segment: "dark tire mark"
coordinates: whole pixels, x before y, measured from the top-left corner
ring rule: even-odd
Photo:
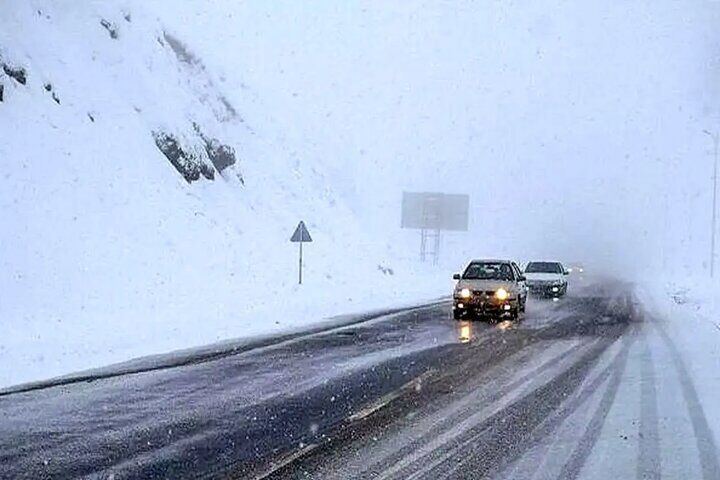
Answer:
[[[526,442],[525,450],[529,450],[532,447],[540,443],[543,439],[548,437],[576,410],[582,406],[602,385],[617,370],[624,367],[630,347],[635,340],[635,337],[631,331],[623,337],[623,344],[620,352],[616,354],[610,365],[600,373],[578,393],[575,397],[571,397],[565,404],[551,415],[548,416],[547,420],[532,432]],[[508,467],[521,455],[517,455],[509,459],[501,466],[502,470]],[[496,475],[502,471],[500,468],[495,471],[493,476],[506,477],[505,475]]]
[[[406,456],[419,449],[427,442],[431,439],[440,435],[451,425],[462,420],[468,414],[464,410],[460,412],[444,418],[442,423],[435,426],[414,441],[409,443],[392,455],[382,460],[384,463],[392,465],[400,461]],[[524,375],[502,386],[496,391],[490,393],[487,397],[482,399],[483,404],[490,405],[498,401],[503,397],[513,391],[535,378],[556,366],[558,357],[548,360]],[[588,345],[580,343],[574,346],[562,353],[562,356],[574,355]],[[363,472],[368,475],[373,469],[378,467],[376,463]]]
[[[651,352],[647,341],[645,341],[641,362],[640,408],[639,447],[636,479],[642,480],[656,480],[661,478],[661,467],[658,420],[657,393],[655,381],[655,371]]]
[[[524,454],[529,449],[551,433],[573,412],[589,398],[606,379],[625,362],[631,342],[627,340],[621,351],[607,368],[575,397],[568,401],[569,395],[581,387],[588,374],[597,363],[601,355],[613,342],[604,342],[583,357],[575,364],[549,382],[495,415],[475,429],[475,434],[462,444],[474,445],[473,451],[468,453],[459,449],[451,464],[457,467],[449,472],[446,463],[435,468],[429,473],[428,478],[461,478],[492,477]]]
[[[582,468],[585,464],[601,433],[602,427],[614,401],[622,379],[622,375],[625,370],[627,363],[627,357],[629,346],[618,356],[618,362],[614,364],[606,390],[583,435],[559,474],[558,479],[566,480],[573,480],[578,478]]]
[[[444,374],[433,380],[423,387],[422,394],[412,394],[398,398],[388,407],[382,410],[367,421],[356,424],[343,424],[335,431],[328,431],[328,437],[332,439],[321,443],[310,456],[290,465],[274,474],[269,478],[304,478],[313,475],[307,471],[307,464],[313,464],[323,458],[334,457],[346,442],[351,442],[357,438],[386,428],[399,418],[403,417],[405,412],[417,409],[420,400],[427,401],[432,398],[444,397],[466,381],[468,374],[466,370],[480,368],[489,369],[501,363],[509,357],[538,341],[529,331],[513,330],[500,334],[491,326],[483,324],[484,328],[476,338],[473,348],[460,348],[456,345],[444,346],[445,351],[436,357],[436,361],[431,364]],[[371,465],[363,472],[356,472],[352,478],[374,478],[388,466],[382,466],[376,470],[377,465]]]
[[[705,480],[715,480],[720,479],[720,466],[719,455],[716,444],[694,384],[679,351],[663,327],[657,322],[652,322],[666,346],[678,374],[680,386],[687,406],[688,413],[696,440],[703,478]]]

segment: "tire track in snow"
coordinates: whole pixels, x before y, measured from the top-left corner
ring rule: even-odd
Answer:
[[[405,446],[390,457],[383,459],[382,463],[393,465],[389,468],[382,468],[382,473],[377,473],[377,480],[390,478],[410,465],[416,466],[420,462],[426,461],[430,455],[443,444],[450,444],[455,438],[455,442],[464,433],[473,429],[478,424],[488,419],[493,414],[479,411],[469,416],[466,403],[462,402],[464,408],[445,418],[422,436]],[[525,374],[509,382],[490,394],[483,402],[488,410],[492,410],[492,406],[502,401],[503,398],[526,387],[533,380],[558,367],[565,357],[573,357],[583,349],[595,348],[594,344],[588,345],[583,343],[579,343],[557,355],[547,360]],[[471,398],[473,394],[468,394],[465,398]],[[449,454],[442,458],[450,458]],[[475,426],[470,426],[475,422]],[[415,472],[415,476],[419,473]]]
[[[654,360],[647,340],[645,340],[641,360],[640,411],[639,440],[639,448],[636,478],[640,480],[655,480],[661,478],[661,470],[660,447],[658,417],[657,392],[655,376]]]
[[[621,341],[620,350],[613,356],[608,365],[587,383],[583,385],[556,411],[547,417],[545,421],[531,433],[526,443],[525,450],[529,450],[533,446],[539,444],[543,439],[548,437],[574,412],[579,408],[607,382],[612,382],[615,374],[620,371],[619,377],[625,367],[630,348],[636,339],[635,329],[627,329],[622,337],[612,342]],[[499,469],[486,476],[496,478],[513,478],[508,476],[510,472],[504,469],[512,464],[515,459],[521,457],[521,454],[514,457],[506,459],[504,465]],[[594,361],[599,361],[599,355]],[[583,458],[583,462],[587,459]]]
[[[551,434],[566,418],[589,398],[615,371],[624,369],[629,349],[634,340],[634,334],[624,336],[622,349],[605,369],[590,383],[583,386],[583,381],[598,362],[600,357],[615,340],[611,340],[594,352],[584,358],[554,380],[513,404],[480,426],[476,434],[456,447],[456,461],[447,461],[422,476],[429,478],[465,478],[473,476],[493,477],[537,443]],[[527,437],[521,439],[514,435],[508,435],[508,431],[521,426],[523,430],[531,432]],[[470,445],[485,445],[479,451],[465,452]],[[538,423],[534,426],[531,418],[526,417],[526,412],[533,412]],[[567,393],[580,388],[570,400],[566,400]]]
[[[673,341],[659,322],[653,320],[651,323],[658,333],[666,346],[679,377],[679,381],[695,437],[702,472],[703,480],[715,480],[720,479],[720,466],[719,453],[710,427],[701,402],[694,384],[680,353]]]
[[[629,348],[631,341],[624,346],[623,351],[618,355],[617,359],[612,365],[608,373],[610,377],[606,389],[598,406],[585,430],[583,435],[558,475],[558,479],[565,480],[573,480],[579,477],[579,475],[600,435],[607,416],[612,406],[616,396],[626,367]]]

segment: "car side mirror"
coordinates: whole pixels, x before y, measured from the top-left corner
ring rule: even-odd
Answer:
[[[563,272],[564,275],[569,275],[570,272],[566,270],[566,271]]]
[[[453,273],[453,280],[459,280],[461,279],[461,275],[459,273],[455,273],[454,275]]]
[[[523,275],[522,275],[518,277],[518,281],[526,281],[526,277]]]

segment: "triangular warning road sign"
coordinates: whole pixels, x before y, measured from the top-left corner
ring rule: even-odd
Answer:
[[[312,239],[303,221],[300,221],[294,233],[291,238],[291,242],[312,242]]]

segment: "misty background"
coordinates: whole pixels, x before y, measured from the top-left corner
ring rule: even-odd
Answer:
[[[342,181],[349,205],[367,222],[375,222],[394,238],[411,238],[397,230],[400,216],[386,213],[398,210],[401,190],[467,193],[471,196],[470,233],[445,236],[443,252],[457,262],[470,255],[511,255],[525,260],[538,256],[582,261],[599,267],[630,268],[633,273],[666,269],[690,274],[707,267],[709,250],[712,160],[712,142],[702,129],[720,129],[720,2],[698,1],[569,2],[565,1],[521,2],[276,2],[232,4],[197,14],[189,14],[191,1],[163,11],[182,19],[177,28],[197,35],[199,25],[226,25],[222,32],[204,28],[198,46],[206,60],[226,72],[226,82],[232,91],[248,85],[261,96],[299,162],[320,161]]]

